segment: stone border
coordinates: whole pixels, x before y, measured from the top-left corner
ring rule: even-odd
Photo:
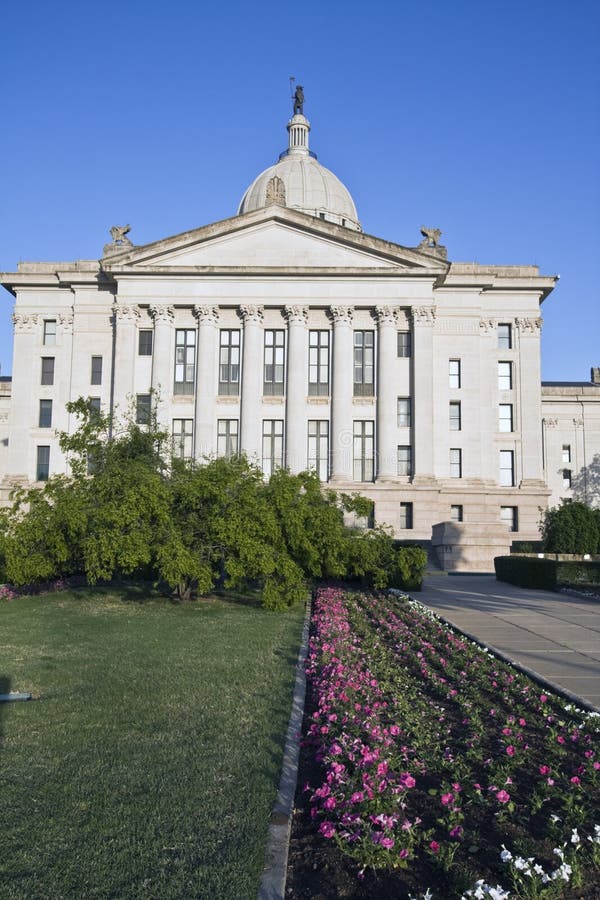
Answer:
[[[259,900],[284,900],[287,874],[287,863],[298,771],[300,744],[306,689],[305,659],[307,654],[311,607],[311,600],[308,601],[297,664],[292,706],[288,727],[282,763],[282,769],[277,797],[272,812],[268,834],[264,868],[258,895]]]

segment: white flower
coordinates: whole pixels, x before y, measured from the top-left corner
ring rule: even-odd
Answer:
[[[543,867],[539,864],[535,864],[534,868],[534,872],[539,875],[545,875]]]
[[[562,849],[560,848],[553,848],[553,853],[558,856],[562,860],[564,860],[564,853]]]
[[[503,849],[500,854],[500,858],[502,862],[507,862],[513,859],[512,853],[508,850],[506,849],[505,845],[502,845]]]
[[[575,844],[579,844],[580,842],[580,838],[578,834],[577,828],[573,828],[571,838],[571,843]]]
[[[527,871],[529,868],[529,862],[521,857],[517,857],[514,861],[515,868],[521,871]]]

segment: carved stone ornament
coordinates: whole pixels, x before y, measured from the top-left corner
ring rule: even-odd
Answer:
[[[423,240],[419,246],[424,247],[435,247],[439,246],[439,242],[442,234],[442,232],[438,227],[428,228],[424,226],[421,226],[420,231],[423,236]]]
[[[481,331],[485,333],[489,333],[496,330],[497,324],[496,320],[491,318],[487,318],[485,319],[481,319],[479,323]]]
[[[63,312],[58,314],[58,322],[62,327],[64,331],[68,331],[72,330],[73,323],[74,319],[74,315],[72,311],[67,312]]]
[[[140,317],[140,311],[138,307],[134,305],[126,305],[115,303],[113,306],[113,312],[117,321],[138,321]]]
[[[584,422],[583,418],[573,418],[573,423],[575,427],[583,427],[584,423]]]
[[[434,307],[429,306],[427,307],[412,307],[412,314],[415,325],[433,326],[436,316]]]
[[[12,319],[16,332],[30,332],[34,330],[39,320],[39,316],[36,314],[13,313]]]
[[[542,325],[542,319],[538,317],[539,318],[516,318],[516,324],[521,332],[534,333],[539,333]]]
[[[397,325],[398,308],[389,306],[377,306],[375,310],[379,326],[385,326],[396,327]]]
[[[112,242],[104,245],[103,252],[103,256],[105,256],[123,251],[132,248],[134,246],[129,238],[126,236],[131,229],[131,225],[126,225],[124,226],[114,226],[110,228],[110,234],[112,238]]]
[[[352,306],[330,306],[330,312],[333,319],[334,325],[345,325],[352,326],[354,310]]]
[[[286,198],[285,185],[282,179],[278,176],[273,176],[268,182],[266,187],[265,202],[266,206],[275,205],[286,206]]]
[[[174,320],[174,309],[172,306],[164,305],[151,305],[149,308],[149,313],[154,320],[155,324],[160,323],[172,324]]]
[[[193,311],[194,315],[197,319],[200,325],[218,326],[219,321],[219,311],[218,306],[194,306]]]
[[[546,424],[547,427],[553,428],[557,426],[558,424],[558,419],[556,418],[548,418],[544,420]]]
[[[244,305],[239,308],[245,325],[252,324],[262,324],[263,320],[264,307],[257,305]]]
[[[289,324],[294,324],[307,325],[308,321],[308,307],[297,305],[292,305],[284,307],[284,314]]]

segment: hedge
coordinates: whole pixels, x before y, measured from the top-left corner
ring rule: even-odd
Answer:
[[[536,588],[548,590],[555,590],[562,585],[600,585],[600,561],[584,560],[558,560],[534,557],[514,556],[495,557],[494,563],[497,580],[528,588]]]

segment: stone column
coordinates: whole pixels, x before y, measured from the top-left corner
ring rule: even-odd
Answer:
[[[497,334],[497,321],[492,318],[480,319],[479,360],[479,437],[480,459],[480,476],[490,487],[498,484],[498,453],[493,437],[498,431],[499,401],[498,397]],[[517,413],[514,408],[513,416]]]
[[[353,308],[345,306],[331,306],[331,312],[333,323],[332,422],[331,447],[332,462],[331,481],[345,482],[352,480],[353,468],[353,356]]]
[[[388,481],[397,479],[397,460],[396,417],[397,392],[392,374],[397,354],[397,310],[393,307],[379,305],[376,309],[378,325],[378,375],[377,398],[377,481]]]
[[[40,386],[41,376],[41,356],[56,357],[54,384],[57,385],[58,355],[54,346],[45,347],[41,346],[41,338],[43,323],[41,316],[16,311],[12,317],[14,328],[14,373],[11,388],[11,403],[9,416],[10,428],[7,473],[11,483],[24,483],[35,480],[36,454],[36,442],[30,439],[31,426],[37,424],[36,411],[36,397],[52,398],[54,394],[54,387],[46,388]],[[51,443],[48,441],[39,441],[39,443]]]
[[[172,354],[174,346],[174,310],[173,306],[154,305],[149,307],[149,312],[154,321],[153,351],[151,385],[156,405],[157,423],[158,427],[171,433],[172,425],[168,417],[168,410],[173,394],[174,371],[172,361]]]
[[[307,424],[305,399],[308,374],[308,351],[307,338],[308,306],[285,306],[285,313],[288,323],[287,382],[286,407],[286,463],[290,471],[295,474],[307,468]]]
[[[514,377],[518,379],[521,433],[521,486],[532,486],[539,487],[543,480],[541,422],[541,375],[540,346],[541,318],[518,318],[516,322],[519,341],[519,371],[514,373]]]
[[[263,354],[263,333],[262,329],[263,306],[245,305],[240,307],[240,314],[244,322],[241,394],[241,449],[251,462],[260,462],[262,455],[262,438],[261,405],[263,391],[262,378]]]
[[[413,368],[412,426],[414,438],[414,449],[413,484],[433,484],[434,476],[433,451],[435,435],[433,392],[433,327],[435,320],[435,310],[433,306],[412,308],[413,324]]]
[[[127,305],[116,302],[113,307],[115,334],[115,350],[111,398],[111,412],[116,410],[117,416],[122,416],[129,411],[134,390],[134,367],[136,356],[136,345],[137,325],[140,315],[138,307],[133,305]]]
[[[194,455],[197,460],[216,451],[216,419],[215,406],[217,389],[216,384],[216,354],[218,350],[218,334],[219,312],[217,306],[194,306],[194,314],[198,321],[195,400],[194,443]]]

